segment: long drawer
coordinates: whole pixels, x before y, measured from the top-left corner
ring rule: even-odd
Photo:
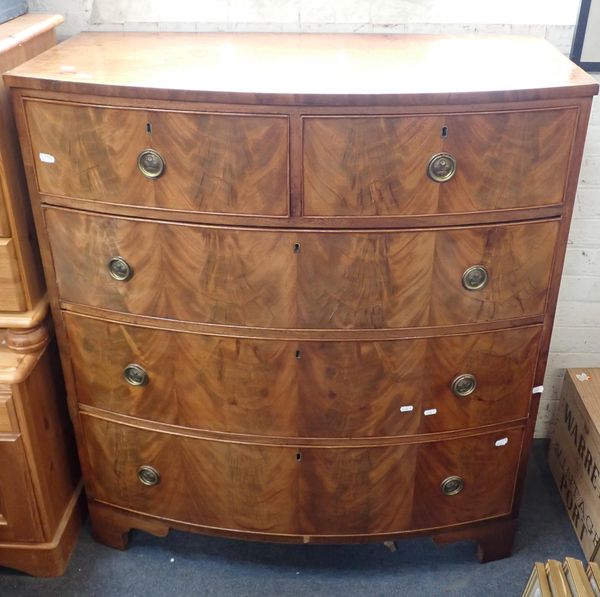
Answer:
[[[578,113],[576,108],[459,114],[404,116],[308,116],[303,119],[303,179],[305,215],[329,217],[415,215],[475,212],[558,204],[563,201],[573,134]],[[428,174],[431,163],[433,177]]]
[[[415,444],[368,447],[305,447],[247,444],[215,441],[136,428],[83,414],[82,418],[86,447],[91,469],[88,477],[90,498],[164,518],[207,527],[280,535],[365,535],[441,527],[499,516],[510,513],[523,432],[517,429],[458,439]]]
[[[106,203],[204,213],[279,216],[286,216],[289,210],[288,155],[288,116],[207,113],[185,111],[114,108],[32,100],[26,100],[25,107],[39,191],[43,194],[76,197]]]
[[[457,430],[517,420],[527,416],[541,326],[465,335],[389,341],[303,341],[243,339],[161,330],[109,322],[64,312],[79,403],[148,420],[192,428],[233,433],[291,437],[370,437],[404,435]]]
[[[544,313],[559,221],[415,231],[326,231],[322,232],[238,229],[154,222],[45,207],[45,217],[61,300],[135,314],[203,323],[278,328],[330,329],[353,328],[377,329],[479,323],[540,315]]]

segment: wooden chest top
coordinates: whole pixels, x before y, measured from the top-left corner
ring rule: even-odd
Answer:
[[[534,100],[587,96],[598,93],[598,83],[543,39],[512,36],[349,35],[283,34],[83,33],[11,72],[7,79],[8,85],[67,92],[139,97],[141,88],[147,98],[291,105],[405,105]]]

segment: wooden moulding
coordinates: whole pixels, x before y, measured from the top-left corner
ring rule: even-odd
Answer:
[[[45,318],[48,312],[48,299],[44,295],[35,305],[31,310],[19,313],[0,312],[0,328],[21,329],[30,329],[38,326]]]
[[[8,543],[0,543],[0,566],[13,568],[37,577],[57,577],[63,574],[68,564],[70,556],[75,546],[85,513],[85,505],[82,482],[80,482],[75,489],[62,517],[54,535],[49,541],[38,543],[24,543],[20,542]]]
[[[47,324],[42,323],[28,329],[14,329],[4,330],[0,335],[0,383],[10,385],[17,385],[26,380],[43,354],[50,340]]]

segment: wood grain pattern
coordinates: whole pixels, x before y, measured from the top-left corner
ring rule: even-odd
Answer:
[[[41,193],[68,196],[114,204],[195,212],[286,216],[289,208],[288,173],[288,125],[286,116],[245,115],[123,109],[30,100],[25,105],[36,168],[37,182]],[[146,148],[152,148],[159,152],[166,164],[164,174],[158,179],[147,179],[137,168],[137,155]],[[41,153],[53,155],[55,163],[42,162],[39,157]]]
[[[562,203],[574,126],[577,116],[576,109],[513,112],[454,114],[421,116],[305,117],[303,134],[304,146],[304,213],[309,216],[377,216],[439,214],[521,208]],[[426,173],[430,157],[441,152],[451,153],[457,160],[456,175],[444,183],[433,182]],[[447,136],[442,138],[443,126]]]
[[[18,427],[15,420],[14,409],[12,405],[12,397],[10,392],[6,393],[0,388],[0,433],[9,433],[18,432]]]
[[[30,471],[25,455],[22,439],[18,436],[11,435],[7,436],[0,435],[0,497],[0,541],[42,541],[44,537],[33,489]]]
[[[0,293],[0,311],[11,312],[18,312],[24,310],[26,306],[22,285],[14,242],[11,238],[0,238],[0,288],[3,290]]]
[[[415,232],[299,233],[276,230],[235,230],[186,225],[174,225],[121,218],[109,218],[47,207],[45,215],[61,299],[135,314],[208,323],[281,328],[366,328],[371,329],[471,323],[514,318],[543,313],[558,226],[556,222]],[[490,283],[482,291],[468,292],[461,286],[462,271],[474,264],[486,265],[490,271]],[[106,269],[109,258],[120,255],[133,267],[134,275],[127,283],[113,280]],[[295,243],[300,243],[299,252],[294,251]]]
[[[540,330],[538,326],[486,333],[406,340],[353,342],[256,340],[174,332],[120,324],[65,313],[78,399],[82,404],[154,421],[198,429],[269,436],[350,438],[417,434],[464,429],[525,418],[528,410]],[[456,375],[467,372],[476,375],[479,389],[469,398],[456,398],[449,387]],[[130,386],[123,377],[123,369],[133,362],[145,368],[150,383],[139,387]],[[401,406],[413,406],[413,411],[401,412]],[[429,409],[437,409],[437,415],[423,415]]]
[[[28,199],[16,128],[8,90],[0,77],[0,237],[12,237],[16,251],[15,255],[18,275],[18,283],[21,288],[18,311],[32,310],[44,296],[44,284]],[[39,54],[56,43],[54,28],[64,20],[58,15],[38,15],[19,16],[8,24],[0,25],[0,74]],[[6,310],[0,307],[0,327],[7,326],[2,317],[2,311],[15,311],[14,307]]]
[[[216,442],[143,430],[84,415],[83,422],[93,473],[91,492],[92,498],[164,518],[203,526],[265,534],[342,536],[355,534],[400,533],[421,528],[439,527],[507,514],[510,510],[522,433],[520,429],[441,442],[367,448],[301,448]],[[162,473],[160,484],[146,488],[137,480],[137,468],[147,463]],[[464,478],[466,488],[457,496],[443,496],[439,484],[447,477],[455,474]],[[506,436],[508,444],[497,448],[494,442]],[[487,491],[493,480],[495,488],[490,496]]]
[[[13,85],[26,167],[39,232],[91,504],[95,536],[108,544],[125,548],[130,527],[165,536],[170,527],[253,539],[312,542],[380,540],[403,534],[433,534],[441,541],[476,539],[485,560],[509,554],[537,403],[530,386],[541,384],[590,104],[598,84],[542,42],[522,40],[278,35],[223,36],[90,34],[78,37],[6,78]],[[141,196],[131,203],[59,194],[54,181],[40,194],[24,103],[88,104],[126,112],[255,114],[260,118],[289,123],[289,170],[291,210],[290,217],[222,212],[167,211],[151,197]],[[326,172],[320,179],[303,177],[301,119],[308,123],[366,123],[364,127],[320,137],[319,151],[338,144],[338,158],[312,156],[312,167]],[[431,197],[411,161],[436,147],[459,154],[459,172]],[[447,399],[447,380],[457,364],[479,371],[478,400],[457,403]],[[139,391],[122,387],[120,358],[141,361],[151,371],[150,383]],[[307,196],[311,185],[341,203],[326,216],[301,211],[302,178]],[[465,267],[483,263],[492,276],[485,290],[469,293],[460,284]],[[398,396],[410,396],[421,413],[433,398],[440,415],[396,421]],[[118,253],[130,261],[135,275],[122,284],[107,276],[107,260]],[[134,471],[144,462],[157,466],[163,476],[160,486],[141,490]],[[452,473],[465,477],[465,490],[452,498],[441,497],[440,480]],[[190,170],[168,187],[169,201],[189,202]],[[185,126],[165,120],[165,127],[177,130],[190,154],[204,155]],[[396,141],[400,134],[414,139],[401,154]],[[344,160],[353,165],[344,172],[326,173]],[[373,160],[390,165],[380,177]],[[439,69],[452,56],[457,69]],[[99,141],[101,151],[112,144],[109,136]],[[500,70],[488,68],[502,54]],[[445,140],[438,136],[442,126],[449,126]]]
[[[324,106],[354,106],[447,104],[455,102],[512,101],[588,96],[598,92],[598,83],[543,39],[514,36],[354,35],[230,33],[201,34],[177,33],[96,33],[82,33],[57,47],[43,57],[12,71],[7,78],[9,85],[76,93],[178,100]]]
[[[76,456],[74,439],[65,399],[65,391],[55,342],[51,342],[44,350],[31,374],[21,383],[13,387],[15,406],[23,435],[24,444],[28,457],[37,505],[42,517],[42,524],[46,540],[50,540],[55,534],[74,495],[80,493],[79,485],[81,476],[79,464]]]

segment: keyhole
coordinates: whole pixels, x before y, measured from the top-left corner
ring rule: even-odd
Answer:
[[[296,242],[295,244],[294,242],[293,249],[294,253],[299,253],[300,251],[300,243]]]
[[[447,126],[443,126],[441,130],[441,138],[447,138],[448,134],[448,128]]]
[[[301,356],[301,352],[300,350],[296,350],[295,354],[295,358],[298,360],[300,360]]]
[[[152,124],[149,122],[147,122],[146,127],[146,132],[149,134],[153,133],[152,132]]]
[[[297,452],[296,456],[296,460],[301,462],[302,456],[300,452]]]

